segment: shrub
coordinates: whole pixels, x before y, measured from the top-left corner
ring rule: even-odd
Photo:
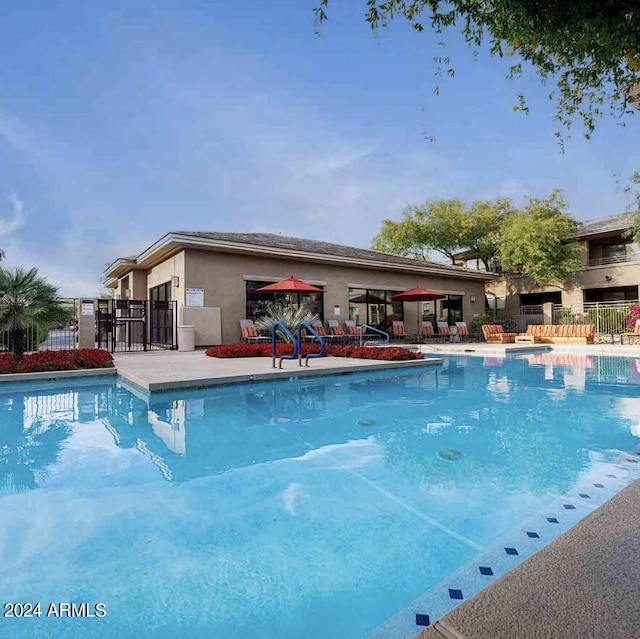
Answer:
[[[634,305],[629,307],[630,317],[628,321],[628,326],[633,329],[635,326],[637,320],[640,320],[640,306]]]
[[[103,368],[113,368],[113,358],[111,354],[103,350],[97,349],[74,349],[72,350],[61,350],[57,351],[45,350],[24,355],[21,360],[12,353],[4,353],[0,355],[0,373],[10,373],[56,371],[67,370]]]
[[[345,345],[327,345],[326,354],[330,356],[391,361],[398,361],[422,359],[422,354],[410,351],[405,348],[396,346],[384,347],[372,347]],[[238,343],[236,344],[210,347],[204,352],[207,356],[219,358],[252,357],[271,357],[271,344],[259,343],[254,344]],[[279,357],[293,352],[293,346],[288,343],[277,343],[276,348],[276,356]],[[302,355],[319,353],[319,345],[312,343],[302,344]]]

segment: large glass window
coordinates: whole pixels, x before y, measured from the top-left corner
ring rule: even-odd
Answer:
[[[260,281],[252,281],[246,280],[246,319],[255,319],[264,313],[267,306],[274,302],[281,302],[292,305],[295,308],[304,307],[309,311],[318,315],[322,321],[324,319],[323,308],[323,293],[288,293],[264,291],[259,291],[258,289],[274,282]]]
[[[154,287],[149,290],[149,299],[152,301],[170,301],[172,296],[171,282],[169,281]]]
[[[357,325],[367,325],[387,331],[395,320],[403,320],[403,302],[392,302],[391,297],[399,291],[393,291],[349,288],[349,319],[355,321]]]
[[[431,321],[434,325],[438,322],[446,322],[449,326],[453,326],[457,322],[463,321],[463,314],[462,310],[463,300],[463,296],[459,295],[448,295],[445,299],[427,302],[422,302],[422,321]]]

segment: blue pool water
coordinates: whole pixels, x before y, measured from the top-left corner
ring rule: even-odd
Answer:
[[[269,382],[145,396],[118,383],[92,380],[0,387],[0,583],[3,602],[40,603],[40,617],[0,618],[0,637],[245,638],[253,634],[272,639],[385,637],[407,639],[420,630],[415,614],[430,614],[432,620],[483,585],[465,573],[482,560],[496,576],[538,548],[638,475],[640,432],[640,360],[541,354],[511,359],[468,357],[447,359],[442,366]],[[48,604],[87,603],[78,619]],[[525,537],[534,520],[545,513],[535,538]],[[107,616],[86,617],[102,603]],[[520,549],[516,558],[504,552],[504,545]]]

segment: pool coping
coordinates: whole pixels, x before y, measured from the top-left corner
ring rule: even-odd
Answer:
[[[162,381],[151,381],[129,371],[121,364],[117,365],[118,377],[141,390],[149,393],[202,388],[215,386],[284,379],[289,379],[293,377],[313,377],[355,373],[363,371],[398,369],[429,366],[440,366],[443,362],[442,358],[433,357],[415,360],[399,361],[366,360],[356,363],[352,360],[349,365],[338,365],[321,368],[301,367],[236,374],[222,374],[199,377],[191,377]]]
[[[565,532],[469,599],[446,614],[433,625],[415,635],[415,639],[553,639],[561,637],[624,639],[636,635],[640,620],[640,606],[638,602],[638,585],[640,581],[640,563],[634,560],[640,553],[640,478],[615,495]]]
[[[106,376],[117,376],[117,371],[116,367],[111,367],[107,368],[76,369],[56,371],[46,371],[2,374],[0,377],[0,383],[9,383],[33,381],[55,381],[68,378],[76,378]]]

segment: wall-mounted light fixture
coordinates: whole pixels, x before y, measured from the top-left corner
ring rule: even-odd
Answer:
[[[476,301],[476,297],[475,295],[471,295],[470,297],[470,301],[471,303],[475,303]]]
[[[604,279],[608,282],[612,280],[612,276],[608,275],[607,276],[606,274]]]
[[[173,287],[178,288],[179,286],[179,276],[172,276],[171,281],[171,283]]]

